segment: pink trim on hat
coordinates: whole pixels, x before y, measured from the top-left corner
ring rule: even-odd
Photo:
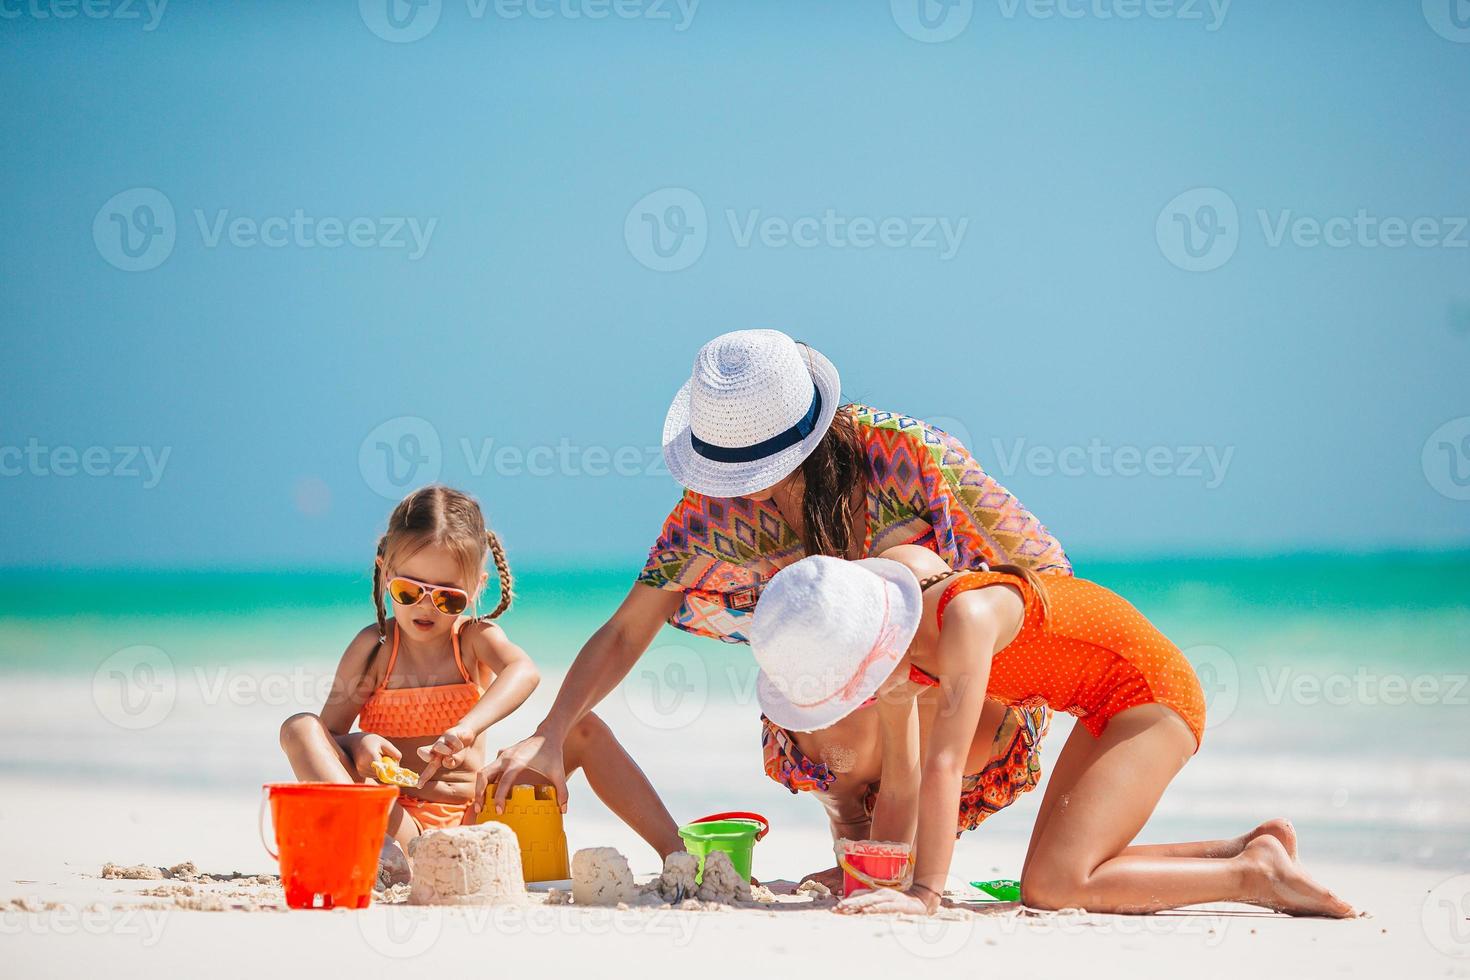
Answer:
[[[870,668],[892,652],[891,646],[897,634],[897,628],[890,620],[891,601],[889,594],[889,584],[883,580],[884,611],[883,619],[874,645],[859,663],[850,678],[836,691],[820,699],[809,702],[799,702],[786,698],[792,706],[801,709],[810,709],[827,703],[835,699],[849,699],[855,696],[862,685],[869,667]]]

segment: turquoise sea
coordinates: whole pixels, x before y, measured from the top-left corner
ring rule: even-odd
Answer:
[[[1206,834],[1259,817],[1289,813],[1323,850],[1342,855],[1455,867],[1470,859],[1470,555],[1459,554],[1307,555],[1277,558],[1094,560],[1075,555],[1079,572],[1126,595],[1184,649],[1198,668],[1209,698],[1210,721],[1202,750],[1168,794],[1155,821],[1168,836]],[[316,571],[0,571],[0,740],[0,774],[34,778],[151,779],[180,788],[252,783],[284,777],[274,730],[290,712],[317,709],[342,647],[374,617],[366,568]],[[820,818],[760,776],[752,661],[746,649],[665,630],[623,686],[604,703],[605,713],[659,787],[684,809],[708,808],[712,786],[737,797],[722,802]],[[502,622],[548,677],[532,702],[489,734],[501,746],[527,734],[554,695],[560,674],[631,586],[633,569],[526,568],[517,570],[518,602]],[[995,822],[1022,834],[1029,798]],[[1049,755],[1061,749],[1064,717],[1046,741]],[[691,777],[691,759],[707,779]]]

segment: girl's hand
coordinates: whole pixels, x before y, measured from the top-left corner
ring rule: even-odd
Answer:
[[[450,770],[457,769],[463,762],[466,752],[474,743],[476,736],[471,730],[457,725],[447,730],[431,746],[419,747],[418,752],[419,757],[428,764],[420,774],[419,783],[422,787],[441,768]]]
[[[364,733],[353,737],[354,741],[351,747],[351,758],[359,776],[363,778],[371,778],[373,774],[373,764],[385,755],[398,763],[403,758],[400,750],[384,737],[375,733]]]
[[[833,910],[845,914],[889,914],[930,915],[937,909],[938,901],[934,899],[934,907],[922,896],[887,888],[865,890],[843,900]]]
[[[823,871],[809,874],[802,878],[799,884],[808,881],[814,881],[823,885],[835,894],[840,893],[843,879],[843,874],[840,868],[834,867]]]

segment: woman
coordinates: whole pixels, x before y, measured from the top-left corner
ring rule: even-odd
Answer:
[[[611,619],[586,643],[568,672],[551,710],[532,736],[504,750],[480,774],[480,786],[497,782],[497,803],[527,770],[550,780],[565,808],[567,739],[635,665],[665,621],[688,632],[735,643],[747,643],[747,621],[766,582],[781,569],[810,554],[859,559],[905,543],[934,551],[950,568],[973,569],[998,561],[1070,575],[1070,566],[1060,544],[1014,497],[985,473],[957,440],[915,419],[858,405],[841,405],[839,373],[826,357],[775,330],[748,330],[718,336],[699,350],[691,377],[674,399],[664,426],[663,452],[670,471],[688,490],[668,517],[638,580]],[[995,733],[987,758],[977,767],[976,823],[1034,786],[1039,778],[1038,743],[1047,721],[1046,708],[1004,708],[996,703],[981,722]],[[799,761],[792,753],[777,752],[797,778],[818,778],[838,760]],[[764,733],[768,755],[789,735],[768,723]],[[671,818],[661,835],[671,850],[682,849]]]

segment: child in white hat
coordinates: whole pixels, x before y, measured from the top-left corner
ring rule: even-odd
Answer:
[[[852,562],[815,555],[779,571],[766,587],[753,616],[749,641],[760,668],[756,690],[763,712],[776,724],[797,733],[833,728],[873,702],[880,721],[881,787],[872,816],[871,838],[914,843],[913,884],[905,891],[875,888],[842,901],[839,912],[933,913],[940,905],[954,848],[953,818],[986,696],[1011,704],[1043,702],[1080,719],[1061,754],[1040,808],[1021,882],[1023,903],[1040,908],[1084,907],[1097,912],[1142,913],[1213,901],[1246,902],[1300,915],[1351,916],[1353,909],[1307,875],[1296,860],[1296,834],[1286,820],[1270,821],[1235,839],[1137,847],[1131,845],[1165,788],[1198,747],[1204,727],[1204,696],[1189,661],[1137,610],[1110,590],[1084,580],[1008,566],[956,573],[925,548],[901,545],[879,558]]]

